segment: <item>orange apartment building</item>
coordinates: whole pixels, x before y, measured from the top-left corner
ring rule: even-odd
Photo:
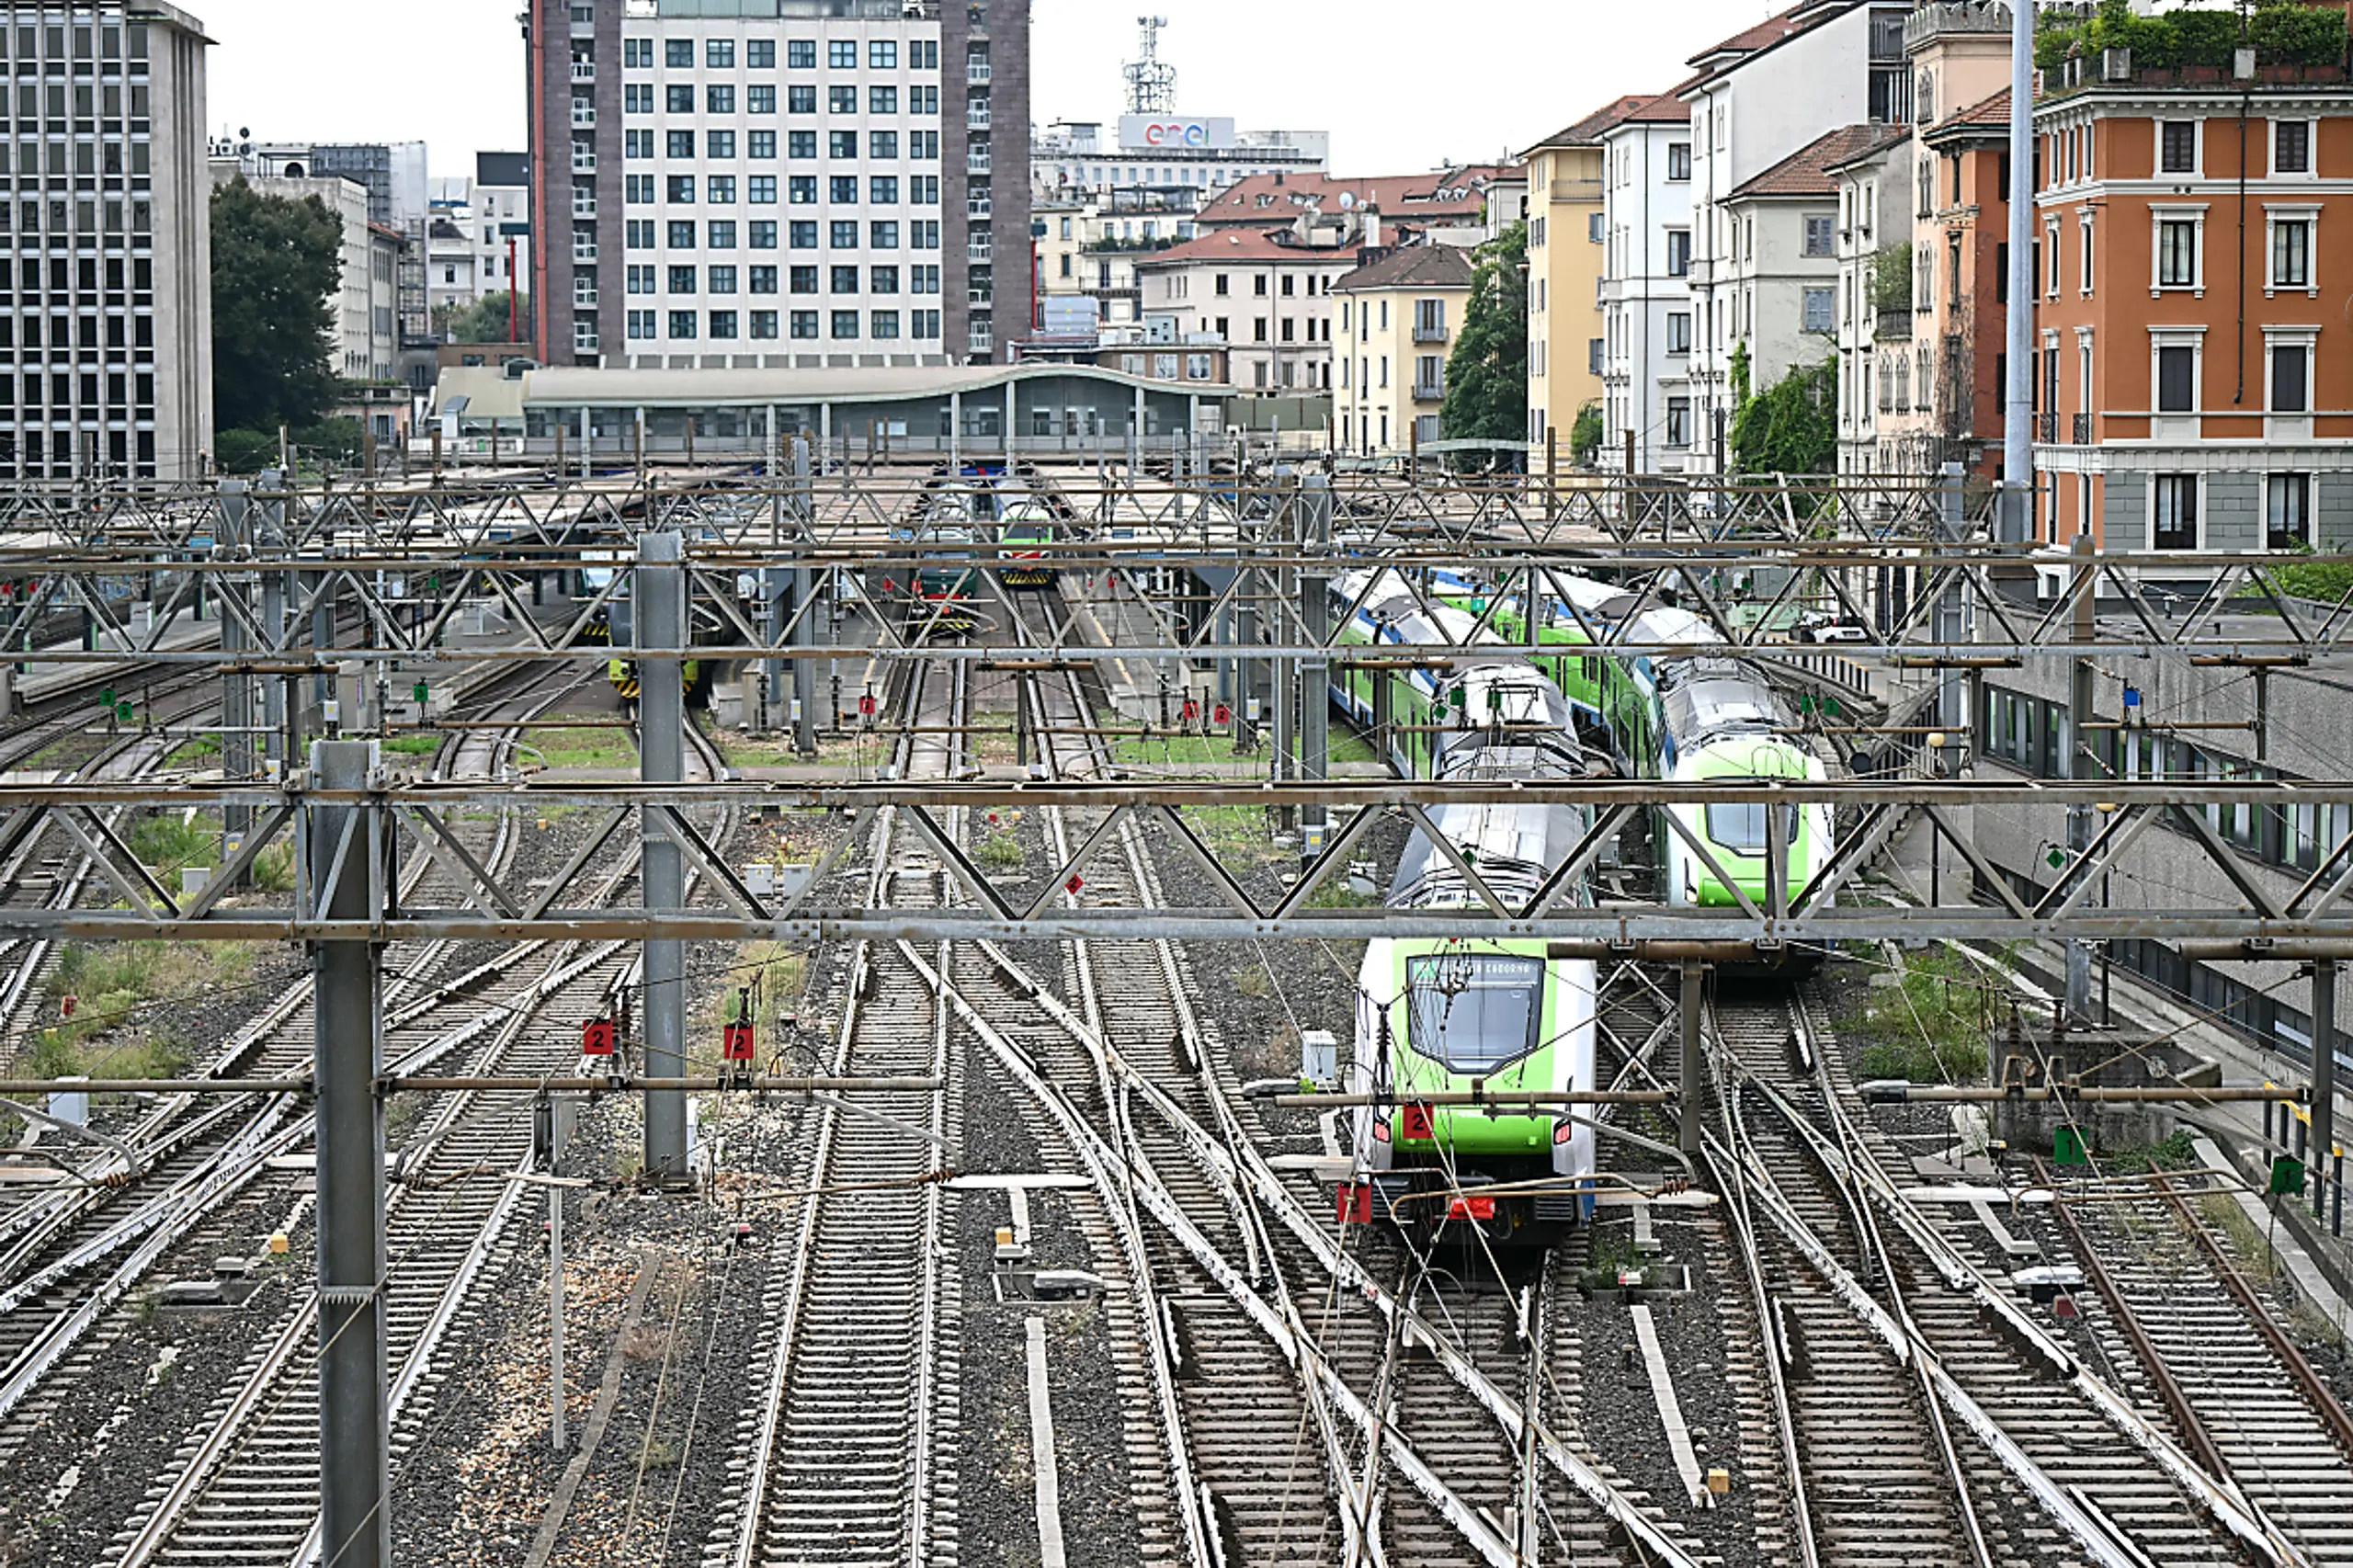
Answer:
[[[2125,60],[2092,58],[2048,79],[2037,108],[2037,456],[2040,538],[2063,545],[2087,528],[2108,549],[2205,552],[2340,543],[2353,535],[2353,96],[2342,66],[2268,66],[2244,80],[2226,69],[2132,70]]]

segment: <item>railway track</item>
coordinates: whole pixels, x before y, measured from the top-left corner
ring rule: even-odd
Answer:
[[[838,1101],[803,1121],[813,1129],[808,1160],[791,1173],[790,1249],[772,1270],[762,1305],[765,1342],[754,1351],[761,1380],[739,1435],[748,1460],[740,1486],[731,1488],[732,1528],[716,1531],[705,1562],[732,1568],[765,1563],[914,1563],[947,1568],[956,1561],[960,1511],[952,1465],[938,1462],[957,1415],[961,1279],[946,1229],[945,1178],[960,1125],[946,1086],[928,1093],[861,1096],[855,1109]],[[937,1078],[945,1085],[950,1067],[949,1008],[894,945],[861,943],[852,956],[850,994],[830,1068],[838,1074]],[[923,733],[904,739],[898,759],[906,778],[945,778],[959,767],[962,721],[967,665],[925,665],[913,679],[912,710]],[[877,827],[870,889],[875,907],[937,908],[948,886],[933,846],[887,812]]]
[[[313,1355],[317,1301],[300,1290],[260,1331],[245,1364],[109,1546],[108,1560],[120,1564],[176,1563],[282,1568],[317,1559],[317,1388]],[[431,1096],[388,1167],[386,1326],[394,1464],[425,1427],[438,1380],[437,1356],[449,1329],[469,1312],[476,1281],[496,1276],[533,1161],[531,1095],[503,1091]],[[434,990],[411,1006],[413,1035],[396,1018],[387,1032],[386,1061],[415,1068],[432,1061],[462,1075],[540,1076],[581,1069],[576,1033],[540,1020],[569,1017],[610,995],[636,973],[637,957],[626,943],[530,943]],[[606,902],[624,895],[639,864],[633,848],[606,871],[593,896]],[[718,757],[690,731],[689,770],[715,776]],[[461,1004],[471,1017],[453,1027],[434,1022],[433,1010]],[[308,1198],[287,1223],[301,1247]],[[298,1126],[280,1135],[297,1148],[307,1129]]]
[[[1849,1555],[1846,1523],[1824,1486],[1842,1471],[1814,1460],[1813,1381],[1874,1369],[1886,1426],[1880,1450],[1933,1456],[1953,1490],[1937,1545],[1938,1512],[1917,1511],[1919,1551],[2005,1565],[2092,1562],[2112,1568],[2223,1561],[2242,1551],[2275,1564],[2310,1561],[2264,1508],[2202,1469],[2165,1412],[2143,1407],[2072,1353],[2037,1320],[2029,1300],[1974,1227],[1954,1227],[1906,1199],[1893,1176],[1902,1159],[1874,1125],[1847,1112],[1854,1090],[1836,1051],[1821,1051],[1804,1002],[1783,993],[1768,998],[1720,998],[1713,1013],[1722,1070],[1737,1086],[1727,1097],[1732,1148],[1715,1144],[1718,1164],[1738,1166],[1748,1202],[1774,1224],[1869,1338],[1856,1344],[1826,1314],[1801,1313],[1794,1366],[1786,1369],[1806,1459],[1802,1479],[1816,1516],[1833,1522],[1820,1542],[1822,1562],[1885,1561],[1866,1540]],[[1919,1395],[1904,1421],[1889,1393],[1889,1366],[1917,1377]],[[1786,1275],[1795,1301],[1802,1272],[1791,1264]]]
[[[2112,1363],[2139,1365],[2165,1413],[2211,1471],[2230,1481],[2316,1564],[2353,1565],[2353,1418],[2313,1369],[2244,1273],[2205,1211],[2206,1203],[2235,1201],[2206,1176],[2064,1185],[2052,1214],[2062,1243],[2055,1256],[2074,1258],[2094,1284],[2077,1296],[2087,1325]]]
[[[1502,1388],[1542,1390],[1545,1357],[1574,1360],[1573,1337],[1538,1334],[1540,1290],[1454,1299],[1386,1244],[1335,1232],[1323,1195],[1298,1178],[1277,1178],[1257,1154],[1265,1135],[1211,1021],[1196,1017],[1186,956],[1165,942],[1073,944],[1064,960],[1066,1005],[1046,1006],[1045,1028],[1018,1027],[1016,1011],[992,1012],[1003,1031],[1066,1085],[1103,1082],[1104,1119],[1184,1223],[1149,1228],[1147,1248],[1186,1328],[1181,1351],[1197,1378],[1183,1388],[1184,1429],[1221,1550],[1254,1562],[1517,1562],[1516,1535],[1574,1537],[1597,1549],[1608,1522],[1565,1495],[1563,1463],[1632,1516],[1643,1504],[1554,1442],[1537,1444]],[[1101,746],[1072,737],[1091,724],[1091,703],[1078,676],[1029,676],[1039,750],[1059,776],[1085,776],[1108,763]],[[1064,897],[1113,907],[1163,903],[1147,851],[1130,824],[1093,858]],[[1061,860],[1102,826],[1093,813],[1050,810],[1050,844]],[[992,951],[995,977],[1040,997],[1034,980]],[[1435,1348],[1443,1338],[1442,1365],[1424,1367],[1407,1349]],[[1333,1264],[1360,1244],[1366,1255],[1343,1271]],[[1464,1377],[1479,1381],[1483,1398],[1465,1398]],[[1269,1345],[1291,1359],[1254,1354]]]

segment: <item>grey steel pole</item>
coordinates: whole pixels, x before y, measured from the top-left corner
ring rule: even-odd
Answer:
[[[292,677],[274,676],[263,682],[263,723],[270,733],[265,742],[266,752],[273,751],[283,773],[298,766],[298,725]],[[278,568],[260,572],[260,627],[267,645],[273,650],[285,648],[288,639],[292,573]],[[278,493],[261,504],[256,519],[256,560],[266,551],[281,556],[286,548],[286,486],[291,482],[289,474],[265,475],[265,483],[275,478]]]
[[[1329,665],[1323,658],[1310,658],[1302,666],[1301,728],[1302,777],[1310,783],[1321,783],[1329,779]],[[1331,545],[1335,497],[1327,475],[1313,475],[1307,478],[1304,498],[1304,554],[1320,557]],[[1329,637],[1330,608],[1327,579],[1319,566],[1309,570],[1300,579],[1300,601],[1305,628],[1311,641],[1320,645]],[[1310,805],[1302,813],[1302,828],[1322,830],[1328,825],[1328,812],[1323,805]]]
[[[386,1282],[384,1122],[375,1083],[382,1069],[380,952],[365,941],[321,943],[313,949],[318,1315],[323,1560],[346,1568],[383,1568],[390,1561],[388,1403],[383,1290]],[[317,805],[307,808],[305,898],[327,920],[365,921],[378,918],[392,869],[380,855],[376,811],[367,806]],[[327,790],[356,790],[367,787],[374,747],[365,742],[324,743],[316,753],[321,784]],[[319,882],[334,874],[322,897]]]
[[[2009,267],[2004,478],[1999,537],[2003,543],[2023,544],[2030,539],[2033,488],[2033,357],[2036,279],[2033,253],[2036,182],[2034,176],[2033,95],[2036,0],[2013,0],[2014,19],[2010,142]]]
[[[1290,783],[1298,778],[1297,741],[1302,694],[1300,688],[1300,661],[1286,657],[1271,661],[1274,781]],[[1281,495],[1282,514],[1279,540],[1285,553],[1295,557],[1304,530],[1303,489],[1290,489]],[[1294,566],[1278,566],[1266,585],[1273,590],[1272,619],[1275,631],[1282,631],[1285,608],[1297,603],[1299,574]],[[1288,812],[1278,811],[1278,818],[1286,832],[1295,825]],[[1296,639],[1281,634],[1279,641],[1288,644]]]
[[[1940,545],[1950,546],[1960,542],[1964,526],[1963,469],[1957,463],[1944,464],[1938,495]],[[1944,585],[1937,609],[1937,639],[1942,646],[1952,647],[1961,642],[1965,619],[1961,580],[1956,576]],[[1965,724],[1962,679],[1957,671],[1947,669],[1940,673],[1938,723],[1948,732],[1960,731]]]
[[[222,680],[222,738],[224,778],[232,783],[248,781],[254,777],[252,677],[230,668]],[[229,609],[233,598],[240,610],[251,609],[244,593],[246,579],[238,572],[217,578],[219,639],[224,666],[233,666],[239,655],[249,650],[250,639],[244,616]],[[251,510],[248,481],[225,479],[221,485],[222,543],[234,554],[250,540]],[[223,837],[241,839],[252,830],[253,807],[232,804],[222,809]]]
[[[688,646],[683,540],[674,532],[642,536],[634,590],[636,646],[643,653],[682,653]],[[683,782],[685,710],[682,661],[640,659],[641,779],[648,785]],[[649,1075],[664,1079],[684,1076],[686,996],[684,944],[674,940],[645,943],[643,971]],[[682,1181],[687,1176],[686,1096],[678,1090],[649,1091],[644,1108],[644,1170],[656,1182]],[[642,830],[642,899],[646,910],[677,912],[685,908],[683,864],[680,848],[659,818],[648,818]]]
[[[796,660],[793,669],[794,697],[799,715],[795,724],[795,748],[803,758],[814,759],[818,756],[817,694],[818,669],[815,660]],[[813,491],[812,449],[805,437],[794,439],[792,454],[792,494],[800,546],[804,551],[811,543],[813,526]],[[814,611],[815,573],[803,563],[794,574],[794,611],[800,618],[793,645],[802,647],[814,646],[819,633]]]
[[[2088,727],[2094,721],[2095,664],[2086,657],[2073,661],[2067,776],[2080,782],[2097,781],[2097,775],[2087,742]],[[2090,532],[2078,533],[2074,546],[2075,585],[2082,592],[2074,612],[2073,639],[2081,644],[2093,642],[2097,634],[2093,542]],[[2066,969],[2066,1008],[2071,1018],[2087,1027],[2094,1022],[2091,994],[2093,944],[2076,939],[2068,943]],[[2068,842],[2072,865],[2078,867],[2070,882],[2081,876],[2080,863],[2093,843],[2095,812],[2090,806],[2078,804],[2068,809]]]
[[[2335,1145],[2334,1104],[2336,1091],[2335,1026],[2336,963],[2322,960],[2313,965],[2312,1017],[2313,1074],[2311,1167],[2314,1215],[2325,1219],[2328,1183],[2333,1167],[2332,1153]]]
[[[1680,1078],[1678,1084],[1678,1119],[1679,1148],[1687,1154],[1699,1154],[1702,1146],[1701,1085],[1703,1075],[1702,1021],[1704,966],[1687,961],[1680,970]]]

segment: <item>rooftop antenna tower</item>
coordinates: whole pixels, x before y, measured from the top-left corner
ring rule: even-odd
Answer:
[[[1170,24],[1165,17],[1146,17],[1139,18],[1141,32],[1141,59],[1123,67],[1123,75],[1128,85],[1128,110],[1132,115],[1166,117],[1176,113],[1176,68],[1160,61],[1158,54],[1159,33]]]

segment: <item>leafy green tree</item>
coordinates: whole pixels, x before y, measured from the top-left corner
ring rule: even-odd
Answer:
[[[507,343],[512,331],[517,341],[529,341],[531,303],[528,297],[517,300],[507,292],[485,294],[471,307],[452,312],[448,329],[453,342],[474,344]]]
[[[1606,435],[1603,412],[1599,403],[1589,402],[1580,408],[1573,426],[1570,440],[1573,462],[1578,468],[1590,468],[1594,465]]]
[[[1527,227],[1516,224],[1479,251],[1465,322],[1449,363],[1442,420],[1448,439],[1525,441],[1528,428],[1528,296]]]
[[[216,424],[224,431],[316,425],[335,399],[339,385],[330,357],[335,318],[330,301],[340,289],[342,233],[340,219],[316,197],[295,200],[260,195],[243,178],[212,192],[210,212]]]
[[[1729,433],[1733,460],[1739,472],[1755,474],[1803,474],[1830,472],[1835,456],[1836,437],[1834,413],[1837,372],[1835,359],[1792,369],[1779,383],[1740,403]]]

